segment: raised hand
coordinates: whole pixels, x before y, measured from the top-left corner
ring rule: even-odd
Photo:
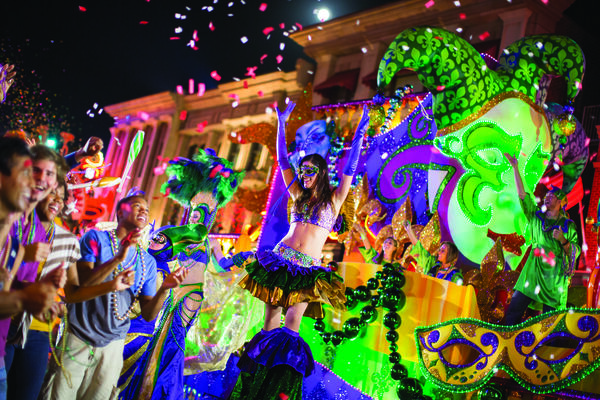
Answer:
[[[113,291],[120,291],[125,290],[132,286],[134,282],[135,278],[135,270],[124,270],[117,275],[112,281]]]
[[[357,127],[356,132],[361,134],[365,133],[368,127],[370,119],[369,114],[369,109],[367,105],[365,105],[367,104],[363,105],[363,112],[360,120]]]
[[[44,262],[47,258],[50,252],[50,244],[41,242],[37,242],[24,246],[25,252],[23,261],[28,262]]]
[[[126,258],[129,248],[133,246],[137,245],[142,236],[141,230],[135,229],[129,233],[125,238],[121,240],[119,250],[116,255],[117,259],[122,261]]]
[[[561,229],[555,229],[552,231],[552,235],[555,240],[559,241],[561,245],[565,242],[566,242],[566,239]]]
[[[161,288],[166,289],[170,289],[178,287],[182,283],[186,277],[189,271],[185,267],[181,267],[176,270],[165,277],[161,286]]]
[[[56,294],[56,289],[53,284],[41,281],[26,286],[23,290],[19,291],[19,294],[21,298],[24,310],[28,311],[35,315],[35,314],[46,313],[54,303],[54,298]]]
[[[517,167],[518,165],[518,159],[508,153],[504,153],[504,156],[512,167]]]
[[[16,74],[16,71],[14,71],[14,65],[10,65],[0,65],[0,104],[5,101],[7,92],[10,87],[14,82],[14,78]]]
[[[276,107],[277,117],[278,115],[278,120],[281,122],[287,121],[292,112],[295,107],[296,103],[290,100],[286,108],[283,112],[280,111],[278,107]]]
[[[87,141],[85,145],[77,152],[80,157],[88,157],[93,156],[100,152],[103,147],[103,143],[102,139],[98,138],[99,137],[91,136]]]
[[[58,289],[63,288],[67,280],[67,275],[65,267],[66,263],[62,262],[61,265],[51,271],[42,278],[42,281],[50,283],[54,285]]]

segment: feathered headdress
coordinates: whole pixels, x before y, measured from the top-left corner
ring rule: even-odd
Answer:
[[[166,170],[169,180],[163,184],[161,191],[179,203],[190,208],[192,200],[198,193],[212,194],[217,202],[217,208],[222,207],[230,201],[245,175],[245,171],[233,171],[231,161],[218,157],[212,149],[199,149],[193,160],[181,157],[171,160]]]

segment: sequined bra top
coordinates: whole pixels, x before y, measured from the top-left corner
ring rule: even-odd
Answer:
[[[336,220],[333,208],[331,204],[327,204],[318,211],[310,215],[307,205],[304,206],[304,212],[297,212],[295,206],[292,207],[290,219],[290,223],[306,223],[316,225],[325,229],[330,232],[333,230]]]

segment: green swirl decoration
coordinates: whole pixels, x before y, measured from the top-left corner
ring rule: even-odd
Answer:
[[[495,122],[482,120],[470,125],[468,129],[464,130],[461,137],[450,135],[435,139],[434,143],[444,155],[458,159],[465,169],[465,173],[461,176],[457,184],[457,200],[466,216],[474,225],[483,226],[490,222],[492,215],[491,207],[481,208],[479,201],[479,196],[486,187],[499,193],[506,185],[501,178],[502,174],[510,167],[502,153],[518,154],[522,146],[522,135],[510,135]]]

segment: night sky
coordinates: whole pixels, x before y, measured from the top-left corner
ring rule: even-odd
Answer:
[[[303,56],[301,48],[284,34],[295,27],[312,25],[318,22],[313,9],[327,7],[335,17],[393,1],[376,0],[230,0],[189,1],[171,0],[138,0],[74,1],[21,0],[3,1],[0,7],[0,63],[15,63],[18,72],[17,83],[11,88],[7,102],[0,106],[0,134],[12,127],[49,120],[53,131],[67,130],[82,138],[94,135],[108,138],[112,119],[106,114],[98,115],[98,111],[104,106],[168,90],[173,92],[179,84],[187,90],[189,78],[206,84],[207,89],[214,88],[217,83],[209,74],[215,70],[222,78],[221,83],[237,78],[243,79],[248,67],[257,66],[256,74],[264,74],[280,68],[286,71],[293,70],[297,57]],[[559,32],[572,36],[583,47],[589,65],[577,113],[581,116],[582,104],[599,104],[592,86],[597,87],[596,73],[590,80],[590,72],[598,70],[597,39],[591,31],[596,29],[593,14],[587,9],[591,1],[577,0],[567,12],[579,26],[572,32]],[[197,30],[196,51],[190,46]],[[262,32],[267,26],[274,29],[268,36]],[[88,115],[88,111],[95,113],[93,119]],[[241,39],[244,35],[248,40],[245,44]],[[281,64],[275,59],[281,54]],[[180,26],[182,33],[175,33]],[[266,9],[260,10],[264,2]]]
[[[312,25],[318,22],[313,9],[327,7],[335,17],[391,1],[328,0],[214,1],[145,0],[71,1],[22,1],[4,2],[0,5],[0,63],[15,63],[18,71],[17,81],[11,89],[7,102],[0,106],[0,133],[29,118],[37,122],[49,116],[53,125],[50,130],[69,130],[77,136],[85,138],[92,135],[108,138],[112,119],[106,114],[97,115],[103,106],[165,91],[174,91],[179,84],[187,90],[189,79],[205,83],[208,90],[219,83],[210,76],[213,70],[221,76],[221,83],[244,77],[248,67],[258,67],[255,73],[259,75],[281,69],[285,71],[293,71],[297,57],[303,56],[302,49],[284,34],[295,27]],[[196,30],[196,51],[190,46]],[[262,32],[268,26],[274,29],[268,36]],[[277,54],[282,56],[281,62],[277,63]],[[94,119],[88,115],[88,110],[94,113]],[[26,110],[21,110],[26,99]],[[175,33],[180,26],[182,33]],[[266,9],[260,10],[264,2]]]

